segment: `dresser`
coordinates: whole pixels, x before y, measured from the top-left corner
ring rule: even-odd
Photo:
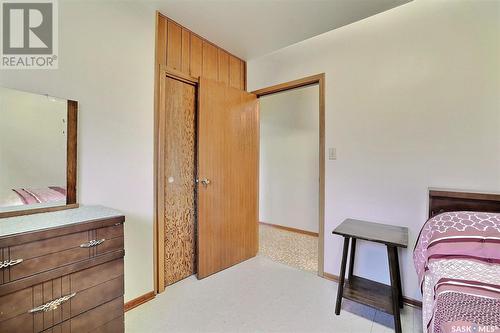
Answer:
[[[84,206],[75,209],[0,219],[0,332],[52,332],[56,333],[97,332],[124,332],[124,242],[123,225],[125,218],[120,212],[100,206]]]

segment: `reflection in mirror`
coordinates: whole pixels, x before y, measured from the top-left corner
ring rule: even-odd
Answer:
[[[67,141],[68,105],[66,100],[59,99],[44,95],[33,94],[0,87],[0,213],[4,211],[66,205],[66,183]]]

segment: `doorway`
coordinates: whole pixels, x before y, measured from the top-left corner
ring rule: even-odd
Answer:
[[[260,253],[276,261],[304,270],[316,272],[323,277],[324,201],[324,150],[324,73],[259,90],[254,92],[259,97],[260,107],[260,187],[259,205],[260,237]]]
[[[196,227],[196,208],[195,204],[196,192],[195,180],[196,176],[196,97],[197,83],[162,71],[159,90],[160,100],[160,105],[158,116],[158,135],[157,170],[158,174],[157,191],[158,245],[162,257],[158,259],[158,270],[161,292],[167,286],[196,273],[196,239],[195,235]]]
[[[226,84],[201,77],[197,80],[161,67],[158,88],[158,104],[156,116],[156,206],[155,243],[157,291],[162,292],[168,286],[194,274],[201,279],[255,256],[257,252],[258,242],[257,218],[258,212],[258,101],[256,95],[231,87]]]

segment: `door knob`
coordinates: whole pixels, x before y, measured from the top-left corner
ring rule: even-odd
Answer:
[[[206,187],[212,182],[209,179],[205,178],[202,179],[197,181],[199,182],[205,187]]]

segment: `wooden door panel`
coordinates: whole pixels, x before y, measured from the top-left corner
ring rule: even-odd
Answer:
[[[156,60],[158,64],[162,65],[166,65],[167,43],[167,19],[159,15],[157,23],[157,30],[156,53]]]
[[[198,278],[202,278],[252,257],[256,255],[258,247],[258,178],[259,134],[258,103],[255,95],[236,89],[227,87],[225,84],[202,78],[199,85],[198,138],[198,175],[200,179],[206,178],[210,180],[209,185],[198,184]]]
[[[241,86],[243,73],[242,72],[242,64],[241,60],[231,55],[230,54],[229,61],[229,86],[235,88],[244,90],[244,87]]]
[[[158,13],[157,18],[156,51],[156,68],[165,67],[172,73],[179,74],[184,74],[196,80],[201,76],[206,78],[224,82],[228,85],[242,90],[246,89],[245,85],[246,75],[245,61],[235,56],[230,54],[225,50],[198,35],[176,22]],[[155,102],[159,101],[158,94]],[[160,81],[161,75],[156,78]]]
[[[164,263],[164,282],[166,286],[195,273],[195,224],[194,207],[195,189],[194,185],[195,173],[195,106],[196,93],[193,85],[169,77],[165,77],[163,86],[163,106],[159,111],[164,113],[160,115],[160,146],[163,169],[159,176],[160,188],[160,216],[164,221],[164,230],[159,231],[164,233],[165,258]]]
[[[226,52],[219,48],[218,53],[218,81],[222,82],[226,85],[229,85],[229,56]]]
[[[210,79],[217,80],[218,78],[218,51],[216,47],[206,41],[203,41],[203,57],[202,76]]]
[[[167,38],[168,42],[167,45],[167,66],[177,71],[181,71],[182,55],[182,28],[178,25],[172,21],[168,21],[167,28]]]
[[[202,39],[191,33],[190,40],[190,76],[197,78],[202,75],[203,55],[203,43]]]
[[[191,44],[190,38],[191,34],[188,30],[183,28],[182,31],[182,63],[181,68],[183,73],[187,75],[191,74],[190,73],[190,42]]]

